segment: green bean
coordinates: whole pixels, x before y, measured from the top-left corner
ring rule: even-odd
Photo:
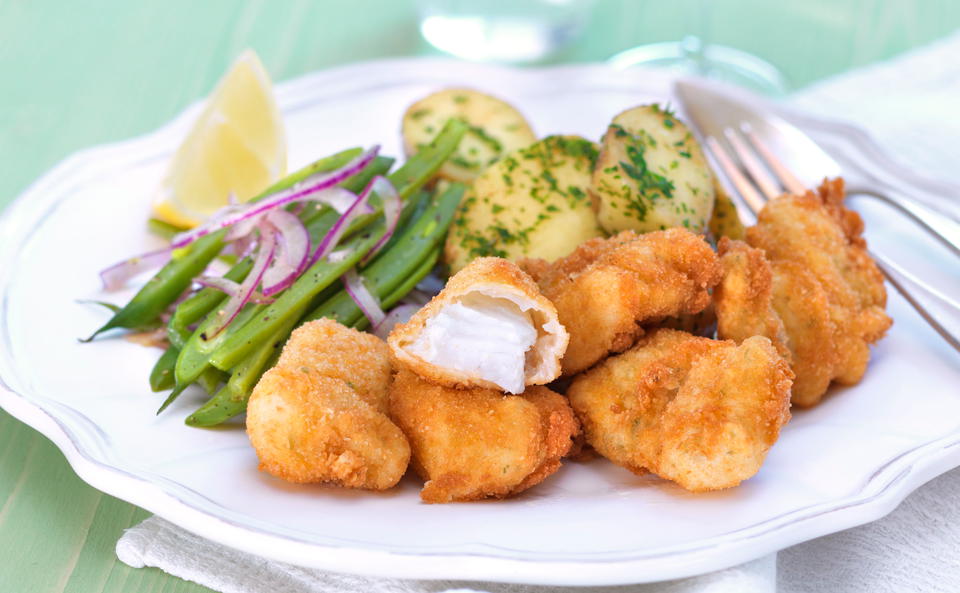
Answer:
[[[225,230],[220,230],[199,239],[178,253],[149,281],[139,291],[133,298],[104,325],[83,341],[90,341],[102,332],[116,328],[135,328],[153,321],[188,288],[194,277],[203,271],[222,249]],[[344,151],[320,160],[282,179],[260,194],[255,200],[289,187],[317,172],[339,168],[361,153],[361,148]]]
[[[318,261],[303,274],[272,303],[255,314],[244,319],[236,319],[230,326],[239,328],[235,331],[222,333],[211,341],[211,348],[203,348],[212,352],[209,358],[210,364],[223,370],[228,370],[238,363],[260,342],[266,339],[290,319],[297,320],[310,305],[316,295],[331,285],[346,272],[357,264],[385,232],[385,225],[381,221],[340,246],[348,255],[335,262],[325,258]]]
[[[213,395],[223,382],[229,379],[229,374],[213,367],[208,367],[200,375],[197,379],[196,383],[209,395]]]
[[[435,268],[440,256],[440,249],[438,248],[431,252],[411,274],[397,287],[381,301],[381,306],[385,311],[390,309],[406,296]],[[370,321],[361,313],[357,318],[350,323],[350,326],[359,330],[363,330],[369,327]]]
[[[149,218],[147,222],[148,229],[153,233],[165,239],[169,240],[179,233],[184,231],[185,229],[156,218]]]
[[[239,364],[233,369],[229,381],[212,398],[185,420],[186,424],[197,427],[208,427],[217,425],[245,411],[249,396],[263,372],[274,365],[280,353],[281,348],[294,324],[290,323],[279,328],[272,336],[257,347]]]
[[[388,252],[386,251],[361,273],[369,290],[383,300],[384,307],[392,306],[410,291],[434,267],[439,256],[439,245],[452,219],[464,191],[463,185],[455,184],[425,208],[422,213],[400,236]],[[292,323],[288,320],[267,340],[254,347],[231,371],[231,377],[226,385],[202,407],[187,419],[187,423],[194,426],[214,426],[244,411],[248,397],[263,371],[274,363],[282,344],[293,327],[307,321],[323,317],[333,318],[346,325],[358,325],[364,327],[368,322],[356,304],[344,290],[340,290],[304,319]],[[417,210],[419,206],[415,204],[409,210]]]
[[[174,368],[179,351],[177,347],[171,344],[158,359],[150,373],[149,382],[152,391],[157,392],[164,391],[173,387],[175,383],[174,378]]]
[[[219,344],[209,360],[212,365],[223,370],[228,370],[235,365],[262,340],[271,335],[275,329],[291,318],[300,318],[308,309],[314,297],[357,263],[385,231],[383,223],[379,222],[342,245],[350,253],[345,259],[335,263],[325,260],[318,261],[275,301],[255,316],[238,331],[229,336]],[[423,186],[456,148],[467,128],[463,122],[450,119],[433,142],[408,160],[403,166],[390,176],[390,180],[398,190],[400,197],[405,200]]]
[[[452,184],[442,195],[437,198],[397,241],[394,248],[384,252],[360,273],[367,290],[382,300],[391,294],[420,269],[431,253],[437,249],[452,221],[465,189],[462,184]],[[325,317],[333,318],[346,325],[353,325],[363,314],[346,291],[342,291],[306,316],[304,322]],[[415,281],[406,292],[413,288]]]
[[[182,349],[191,332],[188,327],[200,320],[226,299],[224,293],[217,289],[208,287],[200,290],[177,306],[168,324],[168,335],[172,344]],[[328,231],[338,217],[338,213],[328,206],[324,206],[313,212],[304,214],[302,218],[314,243]],[[385,173],[392,165],[395,159],[378,156],[369,166],[340,185],[353,192],[358,192],[364,188],[374,176]],[[233,266],[223,277],[241,283],[252,266],[252,258],[246,258]]]

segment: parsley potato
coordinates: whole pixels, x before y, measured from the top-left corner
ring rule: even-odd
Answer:
[[[416,154],[422,146],[429,144],[449,118],[464,120],[470,127],[457,150],[438,172],[438,177],[454,181],[469,182],[476,178],[480,173],[504,154],[529,145],[537,140],[530,126],[522,115],[512,106],[501,100],[474,90],[459,88],[450,88],[433,93],[410,106],[404,115],[402,123],[402,134],[406,155]]]
[[[655,104],[630,108],[615,117],[603,137],[601,150],[590,188],[600,225],[609,233],[630,230],[645,232],[681,226],[696,232],[702,232],[710,219],[714,203],[714,186],[713,175],[694,136],[673,113]]]
[[[718,240],[722,237],[727,237],[734,239],[743,240],[745,233],[745,225],[741,219],[736,205],[714,175],[715,203],[712,215],[708,225],[710,231],[714,238]]]
[[[568,254],[584,241],[602,235],[587,192],[598,151],[596,144],[577,136],[550,136],[538,142],[509,154],[485,170],[466,193],[449,232],[445,249],[445,259],[454,274],[476,257],[495,256],[516,259],[523,257],[541,258],[552,261]]]

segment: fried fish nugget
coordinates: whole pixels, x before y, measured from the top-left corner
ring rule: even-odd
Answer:
[[[591,366],[612,352],[620,352],[631,346],[643,332],[640,324],[648,320],[700,312],[710,304],[709,290],[720,280],[720,270],[716,254],[702,238],[684,229],[675,228],[641,235],[626,230],[608,239],[592,239],[582,244],[570,255],[557,261],[548,269],[536,262],[523,262],[523,268],[535,271],[543,293],[556,306],[561,322],[570,334],[570,342],[562,362],[564,375],[572,375]]]
[[[732,487],[756,473],[789,417],[791,370],[765,337],[751,337],[738,347],[731,341],[717,341],[663,328],[646,336],[627,352],[612,357],[576,378],[568,391],[570,402],[582,423],[588,444],[608,459],[636,473],[652,472],[694,492]]]
[[[822,286],[812,273],[799,264],[788,261],[779,261],[771,264],[773,306],[783,323],[788,339],[791,367],[795,374],[792,390],[792,403],[801,407],[810,407],[819,402],[826,391],[840,362],[835,336],[837,331],[831,318],[828,297]]]
[[[768,337],[779,353],[790,362],[791,354],[788,345],[788,338],[783,321],[774,307],[773,298],[773,275],[769,263],[761,250],[750,247],[744,242],[723,237],[719,242],[718,249],[723,276],[713,293],[718,323],[717,334],[720,339],[731,339],[739,343],[748,338],[757,335]]]
[[[862,378],[869,360],[869,345],[882,337],[893,321],[885,314],[886,296],[882,275],[866,251],[865,241],[862,237],[863,223],[859,216],[843,206],[844,191],[842,178],[823,182],[818,191],[799,195],[785,195],[770,201],[759,214],[757,224],[746,231],[747,243],[763,250],[772,262],[786,261],[795,263],[811,273],[822,286],[827,298],[829,316],[834,326],[834,341],[838,360],[832,372],[833,379],[842,384],[854,384]]]
[[[348,328],[331,319],[320,319],[303,324],[292,333],[283,349],[277,365],[290,368],[306,367],[315,371],[320,375],[344,380],[360,395],[362,399],[382,412],[387,412],[387,401],[391,372],[389,348],[384,341],[373,335]]]
[[[394,486],[405,473],[410,457],[410,447],[401,430],[383,413],[369,403],[343,380],[324,376],[304,366],[297,368],[278,366],[263,375],[250,397],[247,414],[247,432],[259,458],[262,470],[288,481],[298,483],[329,482],[352,488],[382,490]]]
[[[413,456],[411,465],[426,482],[421,493],[422,500],[431,503],[478,500],[486,498],[503,498],[520,492],[540,482],[559,468],[561,458],[568,453],[579,426],[565,398],[544,387],[534,386],[521,395],[507,395],[491,389],[477,388],[460,390],[430,383],[409,370],[400,369],[391,387],[390,404],[391,416],[409,438]]]
[[[408,321],[395,327],[387,339],[394,357],[422,377],[450,387],[465,388],[480,387],[500,390],[515,394],[523,392],[526,386],[547,384],[557,378],[561,371],[560,361],[567,347],[568,334],[560,322],[554,305],[542,295],[536,283],[513,262],[499,257],[477,258],[452,277],[442,291]]]

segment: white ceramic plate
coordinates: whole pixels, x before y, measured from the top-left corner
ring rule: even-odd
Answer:
[[[475,579],[569,585],[634,583],[686,576],[733,565],[804,540],[879,518],[924,481],[960,463],[960,373],[955,356],[895,294],[889,308],[897,323],[874,351],[870,371],[858,387],[834,391],[818,409],[796,413],[758,475],[737,489],[697,496],[652,477],[637,477],[600,459],[587,464],[569,463],[540,486],[512,501],[428,506],[418,501],[418,483],[408,476],[393,492],[374,494],[282,483],[257,471],[255,457],[241,429],[202,430],[186,427],[181,420],[204,399],[199,392],[188,392],[162,416],[153,415],[163,396],[149,393],[146,378],[158,352],[116,338],[77,343],[106,319],[104,311],[74,302],[82,298],[100,298],[97,271],[120,258],[158,246],[144,231],[149,199],[169,157],[197,111],[195,107],[157,132],[128,142],[92,149],[71,157],[29,188],[5,214],[0,255],[2,407],[53,440],[82,478],[99,489],[143,507],[191,531],[236,548],[296,564],[339,571],[399,577]],[[518,105],[540,133],[577,133],[596,139],[614,113],[641,102],[671,100],[669,76],[637,70],[619,73],[599,64],[519,71],[438,60],[394,60],[360,65],[319,73],[280,85],[277,90],[289,133],[291,164],[297,165],[346,146],[382,143],[387,154],[398,154],[400,114],[411,101],[442,85],[467,84],[495,93]],[[807,118],[794,119],[862,169],[892,170],[868,154],[873,149],[847,128]],[[871,240],[882,241],[892,226],[879,224]],[[910,187],[934,193],[939,188],[919,181]],[[121,303],[133,292],[108,296]]]

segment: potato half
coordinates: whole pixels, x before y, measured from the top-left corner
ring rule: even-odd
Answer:
[[[470,127],[456,151],[438,172],[438,177],[461,182],[470,182],[488,166],[499,159],[502,155],[535,142],[536,137],[524,117],[514,107],[499,99],[470,89],[452,88],[434,93],[411,105],[403,116],[402,133],[405,153],[409,156],[431,142],[450,117],[464,120]]]
[[[713,175],[694,136],[673,113],[655,104],[632,108],[617,115],[606,130],[590,189],[601,227],[611,233],[627,230],[645,232],[681,226],[696,232],[704,231],[710,217],[714,202]]]
[[[585,240],[602,235],[587,193],[592,171],[597,159],[596,144],[577,136],[550,136],[536,143],[509,154],[483,172],[466,193],[447,238],[445,258],[453,274],[477,257],[494,256],[512,259],[531,257],[552,261],[568,254]]]

